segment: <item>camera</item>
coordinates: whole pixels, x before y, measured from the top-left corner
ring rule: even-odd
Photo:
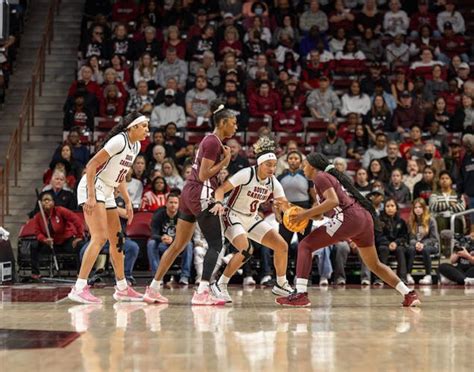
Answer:
[[[469,236],[465,236],[460,234],[456,234],[454,240],[454,245],[453,252],[457,252],[461,251],[465,249],[469,252],[473,251],[474,249],[474,242]]]

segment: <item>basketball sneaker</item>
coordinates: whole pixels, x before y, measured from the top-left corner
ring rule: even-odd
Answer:
[[[210,285],[210,290],[212,294],[215,298],[221,299],[226,301],[226,303],[232,303],[232,299],[228,292],[227,285],[228,284],[219,284],[215,282]]]
[[[76,302],[87,304],[101,304],[102,300],[94,296],[90,291],[90,287],[91,286],[87,285],[81,290],[77,290],[74,285],[68,295],[68,298],[73,301]]]
[[[274,286],[273,285],[272,292],[274,295],[283,296],[287,296],[293,293],[294,291],[294,289],[290,286],[288,282],[286,282],[282,285],[284,286],[280,286],[277,282]]]
[[[114,292],[113,297],[116,301],[123,302],[138,302],[143,301],[143,294],[141,294],[134,290],[131,286],[127,286],[127,288],[123,290],[119,290],[117,286],[115,286],[115,294]]]
[[[195,292],[192,299],[191,304],[194,305],[225,305],[226,301],[215,297],[210,293],[209,289],[207,289],[201,293]]]
[[[168,304],[169,300],[165,297],[161,295],[159,291],[154,289],[150,287],[146,287],[146,291],[144,297],[143,296],[143,301],[149,304],[155,304],[153,303],[164,304]]]
[[[418,306],[422,303],[421,302],[416,292],[414,291],[410,291],[409,293],[404,296],[404,300],[401,304],[405,307],[413,307]]]
[[[295,307],[307,307],[311,306],[311,303],[308,297],[308,292],[303,292],[305,293],[293,293],[286,297],[280,297],[276,298],[275,302],[280,305],[284,306]]]

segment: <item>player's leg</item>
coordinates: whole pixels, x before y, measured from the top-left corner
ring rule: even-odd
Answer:
[[[403,295],[404,299],[403,306],[416,306],[420,304],[420,300],[415,292],[410,290],[390,268],[379,260],[375,246],[371,245],[372,246],[359,247],[359,252],[360,256],[369,269],[380,278]]]
[[[91,270],[103,246],[107,240],[107,233],[108,229],[107,222],[107,215],[105,206],[105,202],[97,202],[97,203],[92,214],[84,213],[85,221],[89,229],[91,237],[89,245],[84,254],[77,280],[74,286],[68,296],[73,301],[84,303],[100,303],[103,301],[89,293],[89,287],[87,284],[87,280]]]

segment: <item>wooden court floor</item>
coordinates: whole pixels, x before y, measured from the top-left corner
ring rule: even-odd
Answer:
[[[189,306],[193,288],[164,289],[164,294],[170,298],[170,305],[155,305],[115,303],[111,296],[112,288],[93,290],[106,301],[103,305],[77,305],[64,298],[67,289],[48,286],[18,287],[0,287],[0,371],[245,371],[473,371],[474,333],[474,290],[457,287],[435,287],[419,291],[423,302],[421,309],[405,309],[400,306],[401,297],[394,291],[389,289],[350,287],[321,289],[314,286],[310,292],[313,307],[304,309],[282,308],[277,306],[269,289],[232,287],[230,292],[234,299],[234,305],[217,308]]]

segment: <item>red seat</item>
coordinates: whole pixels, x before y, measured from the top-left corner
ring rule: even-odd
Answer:
[[[194,145],[200,143],[205,136],[205,134],[191,133],[186,133],[186,141],[190,144]]]
[[[33,219],[29,219],[24,225],[22,225],[20,229],[18,238],[34,238],[36,237],[34,225],[34,221]]]
[[[308,133],[306,139],[306,144],[309,145],[317,145],[321,140],[323,138],[327,135],[326,134],[325,132],[320,132],[322,133]]]
[[[204,132],[212,130],[209,124],[209,121],[205,121],[202,125],[198,126],[195,121],[188,121],[186,125],[186,130],[189,131]]]
[[[411,209],[410,207],[403,207],[405,208],[400,208],[400,217],[406,222],[408,222]]]
[[[113,128],[117,123],[118,122],[111,118],[96,118],[96,124],[95,129],[101,131],[107,131]]]
[[[261,118],[250,118],[249,121],[247,129],[247,131],[255,132],[258,131],[261,127],[265,126],[269,127],[269,123],[263,120],[265,119]]]
[[[326,131],[328,124],[329,123],[325,121],[320,119],[308,118],[303,118],[303,121],[305,124],[306,131],[312,132],[311,131],[315,132]]]
[[[278,143],[282,146],[286,146],[289,141],[296,141],[299,147],[300,146],[304,145],[304,133],[298,134],[294,134],[278,133],[277,140]]]
[[[151,234],[151,221],[153,213],[149,212],[137,212],[134,216],[132,224],[127,226],[127,236],[131,238],[144,238],[148,239]]]
[[[361,168],[361,164],[358,160],[352,159],[347,159],[347,169],[348,171],[352,171],[356,172],[357,170]]]

